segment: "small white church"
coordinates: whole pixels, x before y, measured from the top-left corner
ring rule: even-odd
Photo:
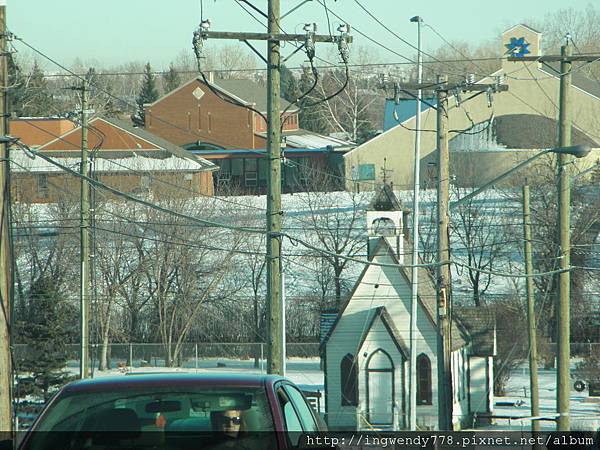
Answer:
[[[324,361],[327,423],[331,430],[402,430],[408,427],[408,385],[410,305],[411,295],[411,268],[402,264],[410,264],[412,247],[408,242],[404,226],[405,214],[401,204],[389,186],[384,185],[376,194],[367,211],[368,240],[368,257],[371,262],[399,265],[395,267],[372,265],[365,266],[352,291],[322,343],[321,350]],[[470,308],[454,308],[451,333],[452,355],[453,428],[458,429],[465,426],[472,427],[477,415],[489,416],[492,412],[493,400],[493,359],[496,347],[495,320],[489,310]],[[419,429],[438,429],[436,292],[435,281],[426,268],[419,268],[417,328],[417,425]]]

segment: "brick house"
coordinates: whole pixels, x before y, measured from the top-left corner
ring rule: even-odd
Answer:
[[[215,178],[215,186],[237,187],[246,192],[264,192],[267,184],[266,134],[267,124],[263,117],[244,106],[249,106],[266,116],[267,100],[265,84],[248,80],[222,80],[205,82],[200,78],[194,78],[151,104],[145,106],[146,127],[148,131],[215,163],[220,169]],[[311,168],[341,176],[343,172],[342,155],[351,148],[351,143],[334,138],[317,134],[300,128],[298,118],[298,108],[281,99],[281,109],[285,114],[283,122],[283,135],[286,141],[284,155],[287,161],[282,170],[284,192],[298,190],[308,181],[307,174]]]
[[[101,182],[127,193],[151,193],[156,196],[166,195],[191,196],[198,194],[211,195],[213,191],[212,172],[218,168],[214,164],[147,132],[116,119],[96,118],[90,121],[88,142],[95,175]],[[56,166],[40,158],[30,159],[17,147],[11,150],[11,192],[15,202],[53,203],[71,193],[78,196],[80,191],[80,179],[65,172]],[[61,164],[78,170],[81,157],[81,127],[76,127],[60,135],[55,134],[62,119],[18,119],[10,122],[10,131],[33,150],[54,158]]]

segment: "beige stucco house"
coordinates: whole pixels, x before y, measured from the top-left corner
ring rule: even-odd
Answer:
[[[480,95],[466,102],[467,93],[463,95],[463,100],[458,107],[451,91],[449,100],[449,130],[469,130],[465,134],[450,133],[450,165],[453,179],[465,185],[480,185],[542,149],[555,147],[558,111],[559,81],[557,67],[533,61],[510,62],[503,58],[501,70],[475,81],[482,83],[494,83],[498,75],[504,75],[504,83],[508,85],[508,91],[494,94],[491,108],[486,95]],[[415,116],[388,130],[344,155],[347,180],[356,180],[357,168],[366,165],[373,165],[376,180],[354,183],[354,188],[371,189],[381,182],[382,173],[399,189],[408,189],[412,187],[414,158]],[[572,94],[573,118],[573,144],[586,144],[596,148],[600,146],[600,83],[584,77],[583,70],[574,65]],[[508,55],[510,44],[522,40],[528,52],[527,56],[542,55],[542,34],[526,25],[520,24],[505,31],[502,36],[502,53]],[[421,137],[421,180],[425,182],[435,175],[436,133],[422,132]],[[421,113],[421,129],[436,129],[436,112],[428,108]],[[600,157],[600,151],[592,151],[588,157],[576,162],[582,171],[595,164]]]

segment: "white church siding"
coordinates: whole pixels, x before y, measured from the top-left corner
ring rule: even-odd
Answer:
[[[471,412],[476,413],[489,413],[488,379],[488,359],[492,359],[487,357],[482,357],[470,356],[471,376]]]
[[[455,351],[451,354],[453,393],[453,424],[455,429],[460,429],[464,424],[462,423],[469,415],[468,376],[469,372],[468,363],[468,349],[464,347]]]
[[[327,405],[327,419],[329,427],[333,429],[357,429],[357,408],[353,406],[342,406],[340,369],[342,360],[345,355],[349,353],[356,357],[358,350],[355,346],[358,344],[356,334],[352,333],[352,330],[362,329],[369,318],[369,311],[363,311],[352,314],[344,313],[336,326],[335,332],[331,335],[327,345],[326,357],[327,359],[327,393],[326,397]]]
[[[404,395],[402,387],[403,381],[403,363],[405,359],[400,352],[382,321],[378,318],[371,328],[358,354],[359,362],[359,419],[359,429],[370,429],[370,424],[366,422],[367,416],[367,366],[369,358],[372,354],[379,350],[383,350],[390,356],[394,369],[394,398],[390,399],[393,403],[393,427],[396,431],[404,426],[402,419],[404,406]]]

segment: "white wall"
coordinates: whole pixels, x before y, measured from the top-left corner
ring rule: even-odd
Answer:
[[[489,361],[493,358],[471,356],[469,359],[470,361],[471,387],[471,412],[488,413],[489,400],[488,393],[489,383],[487,378]]]
[[[451,353],[452,385],[453,407],[453,416],[452,421],[455,429],[460,428],[462,420],[469,416],[468,375],[469,370],[468,365],[467,347],[464,347]]]

